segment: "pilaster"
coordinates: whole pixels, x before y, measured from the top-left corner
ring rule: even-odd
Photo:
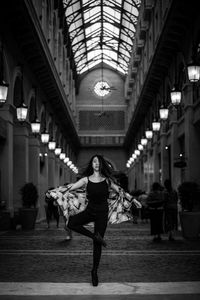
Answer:
[[[188,86],[184,94],[185,102],[184,127],[185,135],[185,154],[187,166],[185,170],[185,180],[196,181],[197,181],[200,176],[200,170],[197,166],[199,165],[200,161],[199,155],[200,151],[200,140],[198,130],[194,125],[193,123],[194,119],[194,111],[193,104],[194,90],[192,85]],[[199,183],[200,183],[200,179],[199,178]]]
[[[22,124],[16,123],[14,128],[13,151],[13,193],[14,208],[18,208],[22,206],[21,199],[20,189],[23,185],[29,181],[29,141],[28,124],[26,123]]]
[[[50,151],[49,150],[48,159],[48,165],[49,163],[48,168],[48,188],[55,187],[56,187],[55,172],[55,166],[56,162],[55,162],[56,160],[54,152]]]
[[[167,135],[165,131],[165,124],[162,124],[162,129],[160,137],[160,144],[161,162],[161,183],[163,184],[165,180],[165,179],[169,179],[169,162],[168,151],[166,151],[167,139]]]
[[[39,156],[40,152],[40,143],[38,139],[34,136],[33,135],[29,137],[29,181],[36,185],[37,189],[39,189],[40,171],[40,160]]]
[[[15,111],[14,110],[12,106],[8,104],[4,104],[4,105],[0,110],[0,117],[2,118],[1,123],[1,128],[3,131],[3,136],[0,143],[0,153],[1,151],[0,160],[0,169],[1,177],[0,182],[1,196],[1,200],[5,201],[6,203],[6,207],[12,214],[14,210],[13,197],[13,116]]]

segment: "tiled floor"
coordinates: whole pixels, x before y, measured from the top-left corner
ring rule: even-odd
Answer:
[[[66,234],[62,226],[58,229],[53,225],[50,229],[46,230],[46,223],[37,224],[35,231],[12,231],[0,233],[0,299],[38,299],[76,299],[80,300],[99,299],[134,299],[168,300],[179,299],[200,299],[200,241],[188,241],[183,239],[180,233],[177,233],[176,242],[169,242],[165,234],[161,243],[153,243],[149,231],[149,224],[138,224],[126,223],[110,226],[107,230],[105,238],[108,244],[107,248],[103,249],[102,258],[99,270],[100,285],[94,288],[91,284],[90,273],[92,261],[92,242],[86,237],[75,234],[70,242],[65,240]]]

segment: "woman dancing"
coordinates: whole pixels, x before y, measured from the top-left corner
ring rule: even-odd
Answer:
[[[56,195],[50,194],[57,198],[57,202],[65,213],[63,214],[67,217],[67,213],[69,217],[67,226],[72,230],[93,239],[93,267],[91,271],[92,282],[93,286],[98,286],[98,276],[97,272],[101,258],[102,246],[106,248],[106,243],[104,237],[108,221],[111,223],[118,223],[129,220],[131,217],[128,212],[128,210],[131,206],[132,196],[125,192],[117,185],[113,181],[111,168],[104,158],[100,155],[94,155],[90,160],[87,167],[83,173],[83,177],[75,183],[68,186],[68,189],[64,191],[65,204],[62,197],[63,193],[62,188]],[[75,204],[75,200],[72,201],[75,208],[76,205],[77,211],[70,214],[70,193],[84,187],[86,188],[87,206],[80,212],[79,202]],[[94,233],[83,226],[91,222],[94,222]],[[141,204],[134,200],[137,206]],[[112,195],[110,191],[115,192]],[[117,192],[118,198],[115,197]],[[109,203],[109,198],[111,202]]]

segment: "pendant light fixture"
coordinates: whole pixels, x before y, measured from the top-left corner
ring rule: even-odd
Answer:
[[[192,50],[192,59],[191,64],[190,62],[187,66],[187,70],[188,78],[190,82],[195,83],[199,81],[200,79],[200,65],[197,61],[196,55],[197,53],[195,46],[196,45],[193,45]]]
[[[141,140],[141,144],[144,146],[146,146],[148,142],[147,138],[142,137]]]
[[[49,150],[50,150],[54,151],[56,148],[56,142],[54,140],[50,140],[52,141],[49,141],[48,146]]]
[[[55,155],[58,156],[59,156],[62,150],[61,147],[60,148],[59,146],[55,148]]]
[[[177,60],[175,56],[175,64],[174,62],[175,68],[175,83],[173,88],[170,93],[171,102],[175,107],[179,105],[181,103],[182,93],[181,89],[179,87],[180,82],[179,82],[177,74]]]
[[[181,102],[182,94],[181,90],[177,88],[179,87],[175,86],[171,91],[170,94],[171,102],[174,106],[178,106]]]
[[[169,109],[164,107],[163,105],[162,105],[159,110],[160,118],[163,122],[164,121],[168,119],[169,111]]]
[[[22,123],[25,122],[27,116],[28,108],[25,104],[24,102],[24,98],[23,83],[23,66],[21,66],[21,103],[19,107],[17,107],[17,117],[18,121]]]
[[[0,107],[3,106],[7,99],[8,90],[8,86],[9,86],[4,80],[4,67],[3,50],[3,43],[1,40],[0,60]]]
[[[149,129],[148,129],[145,131],[145,135],[148,140],[152,139],[153,135],[153,131]]]
[[[35,135],[39,134],[41,125],[39,120],[37,116],[37,107],[36,92],[37,92],[35,87],[35,91],[34,106],[34,119],[31,123],[32,134],[33,133]]]
[[[159,132],[161,126],[160,122],[155,119],[154,119],[152,123],[152,130],[155,132]]]
[[[46,107],[44,103],[44,125],[43,132],[41,134],[41,142],[44,144],[48,144],[49,140],[49,136],[50,136],[46,128]]]

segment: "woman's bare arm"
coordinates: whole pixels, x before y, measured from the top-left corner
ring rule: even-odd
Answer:
[[[72,191],[82,187],[87,183],[87,177],[84,177],[82,178],[73,184],[71,186],[69,190],[67,191]]]
[[[112,189],[118,193],[119,193],[120,189],[121,188],[112,181],[110,183],[111,190]]]

